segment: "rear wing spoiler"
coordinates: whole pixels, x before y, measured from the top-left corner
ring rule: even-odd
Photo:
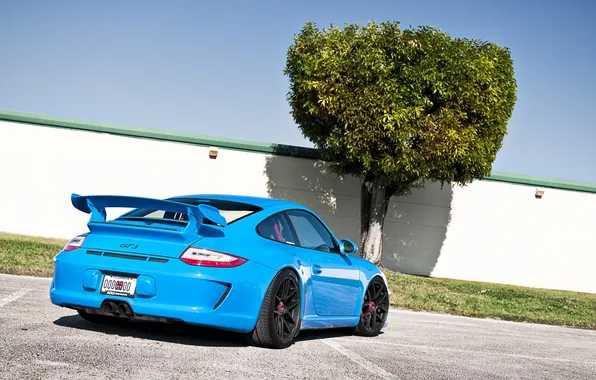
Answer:
[[[129,196],[103,195],[94,195],[84,196],[76,194],[71,194],[71,201],[74,207],[79,210],[90,215],[89,224],[100,223],[105,223],[107,214],[105,210],[107,207],[140,208],[156,210],[160,210],[188,214],[188,223],[182,234],[189,237],[193,237],[197,236],[205,218],[223,227],[227,226],[226,220],[215,207],[205,204],[201,204],[197,206],[169,200]]]

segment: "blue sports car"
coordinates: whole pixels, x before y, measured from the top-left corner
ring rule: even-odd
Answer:
[[[175,321],[244,333],[252,345],[282,349],[291,345],[301,330],[348,327],[361,336],[377,336],[386,324],[389,308],[389,291],[384,274],[373,264],[356,256],[357,246],[348,239],[338,240],[323,220],[310,209],[300,204],[275,199],[230,195],[192,195],[161,199],[107,195],[81,196],[73,193],[71,200],[75,208],[90,215],[87,232],[71,239],[55,257],[55,270],[50,289],[51,302],[56,305],[77,310],[84,319],[96,323],[122,323],[134,318],[171,322]],[[109,207],[133,209],[114,219],[108,219],[106,211]]]

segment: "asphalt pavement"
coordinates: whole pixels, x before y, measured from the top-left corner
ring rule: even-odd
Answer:
[[[296,343],[285,351],[249,347],[239,335],[195,327],[144,322],[133,323],[125,328],[94,325],[85,321],[74,311],[51,305],[48,294],[49,279],[4,275],[0,275],[0,379],[243,379],[465,379],[596,379],[596,331],[541,325],[477,319],[418,312],[393,310],[383,334],[375,338],[363,338],[350,335],[343,331],[323,332],[301,332]]]

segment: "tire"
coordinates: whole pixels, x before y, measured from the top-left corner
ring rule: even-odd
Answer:
[[[248,340],[251,345],[267,348],[272,348],[279,349],[286,348],[292,345],[300,330],[301,323],[300,316],[301,304],[299,283],[297,275],[290,269],[284,269],[278,273],[270,285],[265,296],[256,325],[252,332],[248,334]]]
[[[91,323],[97,324],[110,325],[114,325],[121,326],[126,324],[129,320],[128,318],[112,317],[96,314],[86,312],[82,310],[77,310],[78,313],[82,318]]]
[[[363,298],[359,323],[354,329],[354,333],[361,336],[372,337],[377,336],[384,326],[388,316],[389,308],[389,293],[387,287],[382,279],[375,277],[369,284]]]

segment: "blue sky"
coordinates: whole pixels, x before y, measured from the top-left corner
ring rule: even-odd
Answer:
[[[596,130],[593,113],[596,96],[596,33],[591,25],[596,18],[596,2],[588,0],[460,1],[227,1],[62,1],[0,0],[0,108],[149,128],[155,128],[217,136],[304,146],[313,146],[301,134],[291,118],[286,100],[288,84],[283,72],[287,48],[306,21],[315,21],[321,28],[333,24],[399,21],[404,25],[433,25],[455,36],[488,40],[511,48],[518,84],[518,100],[505,142],[493,167],[495,171],[581,181],[596,182]]]

